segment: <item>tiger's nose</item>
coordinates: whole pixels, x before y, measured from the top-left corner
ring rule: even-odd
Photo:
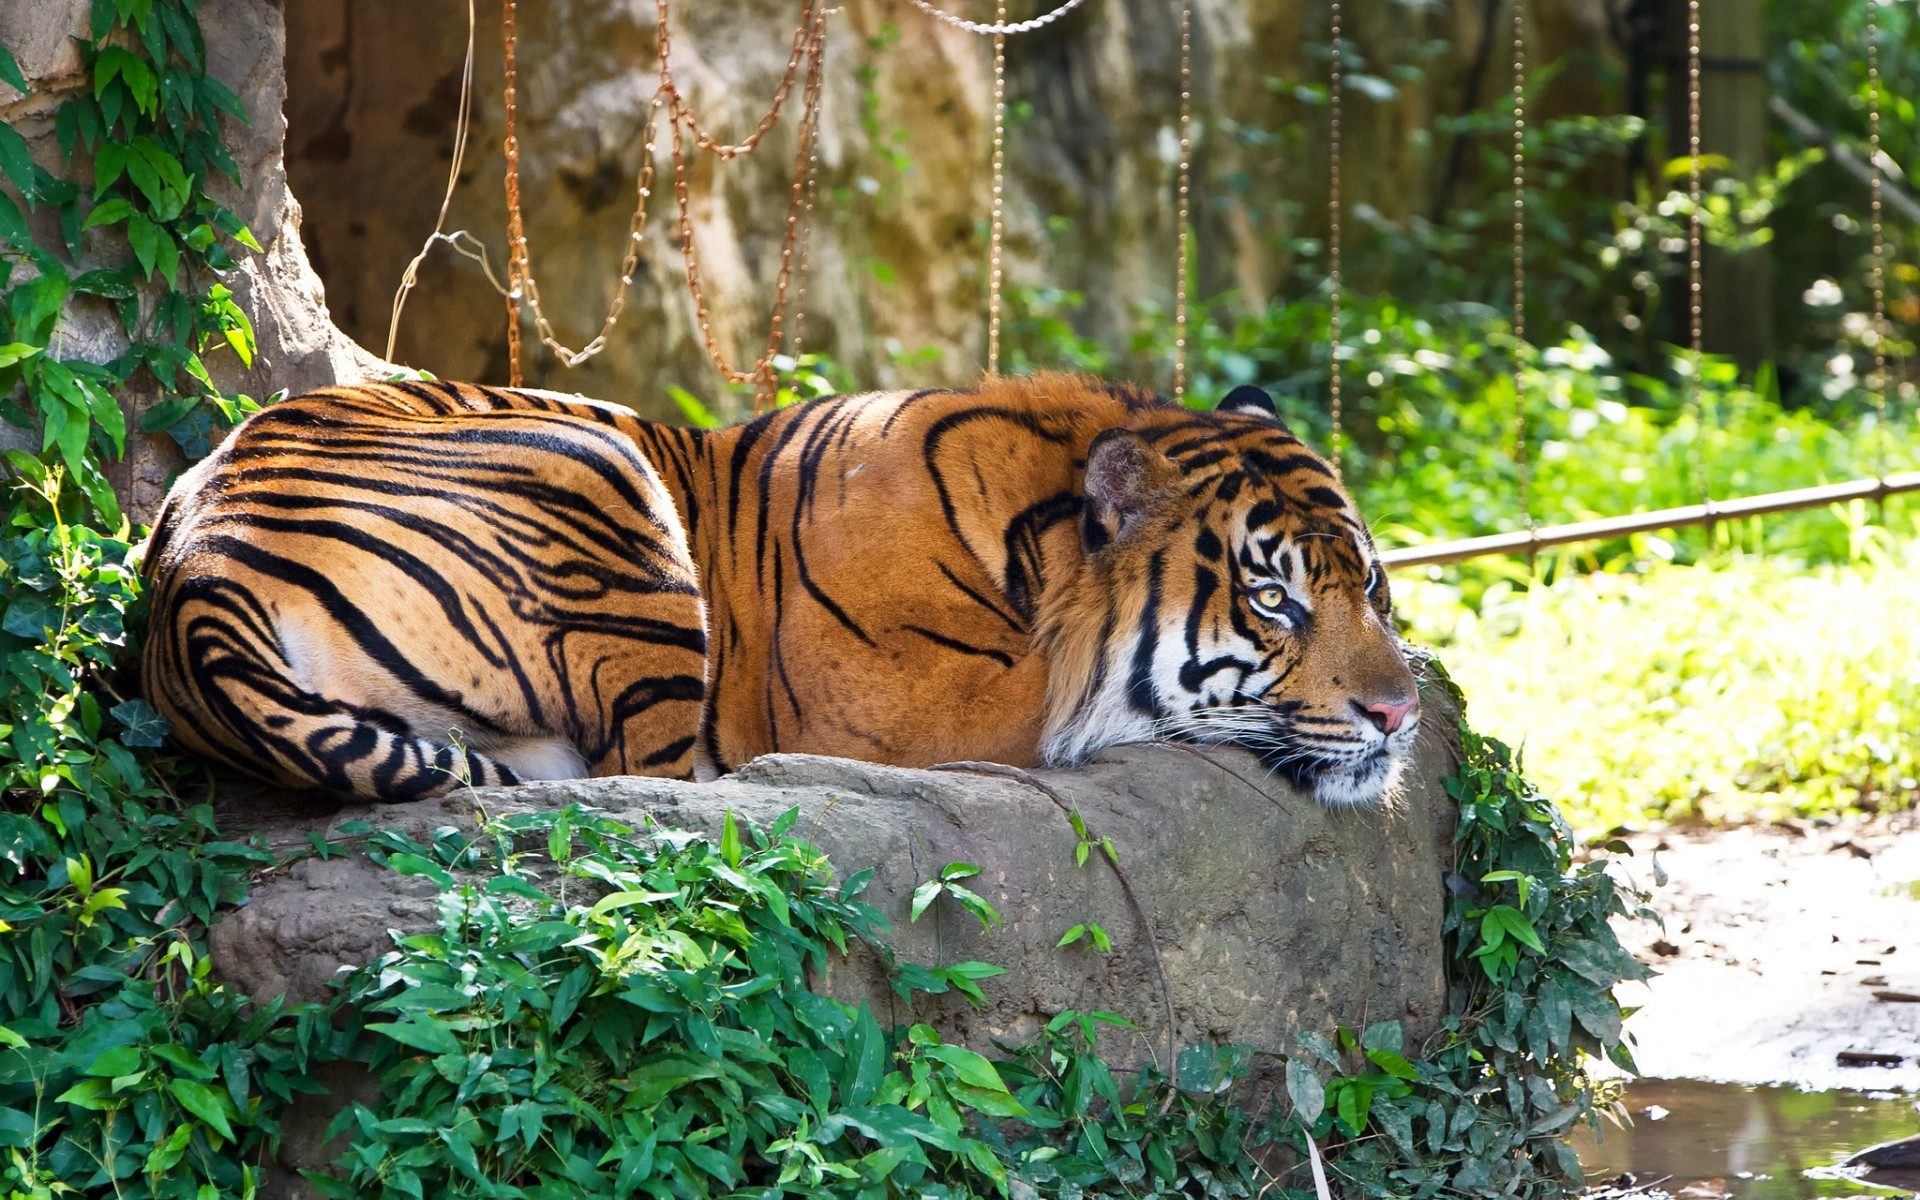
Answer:
[[[1409,714],[1415,708],[1416,702],[1412,700],[1370,704],[1363,704],[1356,700],[1355,707],[1360,708],[1368,720],[1383,734],[1390,735],[1401,728]]]

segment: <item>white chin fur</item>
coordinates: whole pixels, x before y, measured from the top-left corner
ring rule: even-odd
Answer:
[[[1404,771],[1405,759],[1398,755],[1378,755],[1352,767],[1329,767],[1315,778],[1313,790],[1316,801],[1327,808],[1349,808],[1376,807],[1388,804],[1398,795]]]

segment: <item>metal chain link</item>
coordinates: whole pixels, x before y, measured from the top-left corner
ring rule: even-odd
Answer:
[[[636,199],[617,289],[597,335],[577,351],[561,343],[542,308],[525,235],[520,193],[519,146],[517,134],[516,0],[503,0],[508,224],[509,379],[517,386],[522,380],[520,310],[523,303],[532,314],[539,339],[567,366],[574,368],[600,352],[624,308],[643,244],[654,177],[658,117],[663,107],[671,124],[678,230],[689,286],[707,353],[728,382],[756,384],[756,407],[770,403],[774,382],[773,358],[777,355],[788,310],[788,295],[796,265],[796,242],[802,243],[798,267],[803,273],[808,255],[818,167],[817,139],[827,17],[840,9],[823,7],[822,0],[805,0],[787,65],[770,106],[750,135],[739,144],[721,144],[706,131],[672,76],[669,0],[656,0],[659,85],[649,102],[642,141],[642,160],[636,178]],[[752,152],[773,125],[791,93],[802,61],[808,62],[796,159],[768,342],[752,371],[736,371],[719,348],[701,278],[693,235],[686,141],[726,161]],[[805,289],[804,278],[795,293],[793,321],[797,359]]]
[[[519,149],[516,130],[517,113],[516,0],[503,0],[504,84],[505,121],[504,142],[506,159],[505,190],[508,213],[507,223],[508,323],[509,383],[517,388],[523,381],[520,318],[521,308],[524,235],[522,225],[519,189]]]
[[[952,27],[974,34],[1000,37],[1029,33],[1045,27],[1066,16],[1084,4],[1087,0],[1068,0],[1057,8],[1036,18],[1014,23],[1005,22],[1004,4],[997,7],[995,22],[990,24],[973,22],[956,16],[923,0],[910,0],[914,7]]]
[[[1186,387],[1191,230],[1190,205],[1191,159],[1191,46],[1192,0],[1182,0],[1180,19],[1180,73],[1179,150],[1176,243],[1177,254],[1173,394],[1176,403],[1183,402]]]
[[[1329,117],[1330,174],[1329,193],[1329,307],[1330,431],[1329,448],[1336,479],[1341,475],[1343,428],[1341,361],[1341,314],[1342,296],[1341,263],[1341,176],[1342,17],[1340,0],[1332,0],[1330,16],[1331,59],[1330,65]]]
[[[1002,317],[1005,152],[1005,32],[995,32],[993,45],[994,91],[989,263],[989,294],[987,375],[998,376]],[[1003,24],[1006,10],[1005,0],[996,0],[996,26]]]
[[[1688,0],[1689,290],[1689,330],[1690,344],[1689,403],[1696,418],[1696,435],[1693,441],[1694,466],[1703,505],[1711,507],[1711,491],[1706,469],[1706,418],[1703,394],[1703,288],[1701,146],[1700,124],[1701,84],[1700,0]]]
[[[1526,81],[1525,0],[1513,0],[1512,173],[1512,269],[1513,275],[1512,326],[1514,345],[1513,380],[1515,412],[1515,459],[1519,508],[1528,529],[1536,527],[1530,498],[1531,480],[1525,363],[1527,347],[1526,319],[1525,254],[1526,211],[1525,206],[1525,93]]]
[[[686,134],[694,132],[680,116],[686,104],[677,91],[669,92],[675,109],[671,147],[675,171],[674,185],[678,211],[678,226],[689,289],[695,302],[696,316],[710,360],[729,383],[754,383],[756,410],[771,406],[777,384],[772,360],[779,354],[802,217],[809,212],[806,200],[810,187],[810,167],[818,163],[814,149],[822,84],[827,14],[815,0],[809,0],[802,14],[813,22],[813,34],[809,41],[807,78],[803,90],[800,132],[769,334],[762,353],[750,371],[737,370],[719,346],[712,324],[706,292],[700,278],[698,251],[693,232]],[[663,88],[672,88],[671,77],[662,57]],[[665,0],[658,0],[664,18]]]
[[[1873,372],[1869,380],[1876,406],[1876,423],[1880,426],[1877,474],[1885,476],[1890,436],[1887,384],[1887,322],[1885,302],[1885,247],[1882,204],[1883,173],[1880,158],[1881,82],[1879,70],[1877,0],[1869,0],[1867,7],[1867,61],[1869,85],[1869,143],[1872,267],[1871,275]]]

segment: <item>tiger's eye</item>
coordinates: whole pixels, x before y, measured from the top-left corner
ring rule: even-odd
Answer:
[[[1277,585],[1267,585],[1258,589],[1255,594],[1256,603],[1264,609],[1277,612],[1286,603],[1287,593],[1285,589]]]

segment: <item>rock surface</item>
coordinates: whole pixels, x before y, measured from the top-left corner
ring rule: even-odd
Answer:
[[[953,28],[898,0],[847,0],[830,20],[806,344],[850,366],[863,387],[965,383],[983,364],[993,89],[991,39]],[[1122,345],[1144,306],[1172,312],[1181,6],[1161,0],[1090,0],[1061,21],[1007,40],[1007,276],[1013,283],[1075,290],[1088,298],[1079,329]],[[309,243],[344,327],[374,349],[385,346],[394,289],[434,224],[448,176],[468,19],[460,5],[397,5],[378,0],[288,0],[290,171],[308,214]],[[1257,303],[1315,278],[1329,185],[1326,139],[1327,5],[1299,0],[1192,0],[1198,296],[1235,292]],[[561,339],[576,348],[599,328],[619,272],[656,70],[656,4],[556,0],[518,10],[518,122],[527,231],[537,280]],[[1505,13],[1473,0],[1348,5],[1345,131],[1349,244],[1449,211],[1505,179],[1434,124],[1436,118],[1499,102],[1508,84]],[[603,355],[572,371],[528,340],[528,381],[634,404],[646,416],[673,416],[667,382],[711,397],[718,387],[683,274],[664,131],[654,157],[659,171],[633,293]],[[753,156],[696,168],[690,194],[715,334],[728,355],[749,358],[765,338],[794,159],[793,122],[784,115]],[[802,4],[795,0],[672,1],[672,72],[707,128],[734,142],[753,130],[779,83]],[[504,304],[476,263],[436,246],[401,324],[395,359],[450,377],[506,382]],[[475,44],[475,121],[445,229],[469,231],[488,247],[496,273],[504,261],[502,41],[498,6],[480,6]],[[1574,55],[1535,101],[1536,115],[1597,110],[1597,81],[1618,62],[1603,0],[1536,0],[1528,5],[1534,61]],[[1136,366],[1142,378],[1165,384],[1171,336]],[[1013,0],[1011,20],[1054,9],[1058,0]],[[953,13],[985,21],[994,5],[942,0]],[[1364,255],[1348,260],[1354,284],[1367,285]]]
[[[1636,1010],[1626,1025],[1638,1064],[1649,1077],[1703,1079],[1750,1085],[1785,1084],[1807,1090],[1913,1091],[1920,1088],[1920,1006],[1882,996],[1920,993],[1920,815],[1912,812],[1816,821],[1798,819],[1713,830],[1672,829],[1629,836],[1636,858],[1614,860],[1613,868],[1645,887],[1654,881],[1656,861],[1666,880],[1650,901],[1664,923],[1617,921],[1621,942],[1659,973],[1646,983],[1622,985],[1621,1001]],[[1861,1056],[1850,1066],[1841,1054]]]
[[[233,245],[238,266],[224,281],[253,323],[258,351],[249,369],[225,351],[207,356],[210,374],[223,389],[263,399],[282,388],[293,392],[389,374],[395,369],[363,350],[331,324],[319,279],[310,268],[300,237],[300,211],[287,187],[283,155],[286,39],[280,5],[269,0],[206,0],[200,10],[210,73],[234,91],[251,117],[251,124],[225,123],[226,143],[239,168],[242,187],[218,178],[210,194],[237,214],[263,247],[258,255]],[[0,84],[0,118],[23,134],[36,161],[56,173],[62,168],[54,137],[54,117],[64,96],[91,85],[72,39],[87,34],[91,5],[85,0],[36,0],[32,3],[0,3],[0,43],[13,49],[31,90],[25,97]],[[173,474],[186,464],[167,436],[130,434],[126,459],[110,468],[109,476],[134,522],[150,521]],[[121,321],[106,300],[80,296],[65,310],[55,337],[61,358],[105,362],[119,356],[129,345]],[[73,273],[124,262],[125,238],[117,232],[88,234]],[[144,373],[120,397],[131,427],[159,395]],[[37,238],[59,245],[55,213],[45,206],[31,217]],[[0,425],[0,446],[39,444],[38,435]],[[160,290],[151,284],[145,289],[149,300]]]
[[[495,815],[587,804],[621,818],[718,834],[727,811],[766,826],[791,807],[801,810],[796,830],[826,852],[842,875],[870,867],[876,871],[866,896],[893,924],[890,938],[902,960],[937,965],[979,959],[1009,970],[984,984],[990,1002],[976,1013],[959,996],[920,997],[910,1011],[887,984],[876,957],[861,950],[832,968],[825,987],[846,1000],[867,1000],[883,1023],[926,1021],[978,1049],[1024,1040],[1061,1009],[1118,1011],[1138,1023],[1139,1032],[1108,1034],[1101,1050],[1117,1065],[1166,1060],[1169,1048],[1210,1041],[1285,1050],[1297,1031],[1400,1018],[1412,1041],[1431,1033],[1447,1010],[1441,925],[1455,811],[1437,781],[1454,769],[1458,749],[1445,697],[1432,693],[1407,789],[1391,810],[1329,811],[1275,778],[1241,750],[1155,746],[1116,747],[1078,771],[1038,770],[1025,777],[958,770],[911,770],[813,756],[769,755],[712,784],[631,778],[527,784],[393,807],[316,814],[285,798],[231,796],[221,805],[224,831],[254,832],[291,849],[315,826],[367,818],[423,838],[442,827],[473,828],[478,806]],[[211,931],[211,957],[220,976],[253,996],[319,1000],[340,968],[370,961],[390,947],[390,931],[420,930],[433,920],[428,886],[353,857],[303,862],[259,881],[249,902]],[[942,898],[916,923],[907,919],[912,889],[951,861],[983,867],[969,882],[1003,918],[993,930]],[[316,1133],[330,1114],[318,1110],[292,1118],[287,1165],[315,1167],[327,1160]],[[1133,895],[1098,852],[1076,868],[1076,837],[1062,805],[1079,810],[1093,835],[1112,838]],[[1113,938],[1112,954],[1055,944],[1071,924],[1098,921]]]

